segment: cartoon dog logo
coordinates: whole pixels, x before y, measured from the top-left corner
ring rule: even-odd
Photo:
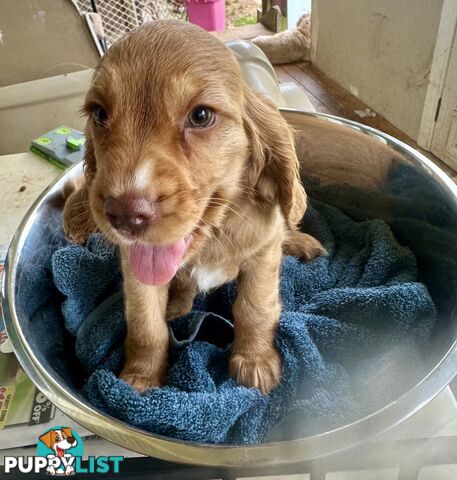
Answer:
[[[74,455],[65,452],[79,444],[70,427],[61,427],[48,431],[39,437],[39,440],[45,444],[48,449],[52,450],[54,454],[47,454],[48,465],[46,472],[51,475],[74,475],[75,471],[73,464],[75,460]]]

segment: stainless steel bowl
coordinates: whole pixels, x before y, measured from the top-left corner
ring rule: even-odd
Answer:
[[[61,204],[59,200],[65,181],[82,171],[82,165],[77,165],[66,172],[44,191],[28,212],[13,239],[7,258],[2,289],[2,305],[8,334],[21,364],[34,383],[56,406],[83,426],[110,441],[141,453],[170,461],[214,466],[275,465],[297,462],[322,457],[353,446],[407,419],[435,397],[452,379],[457,369],[457,320],[455,314],[457,306],[457,291],[453,288],[457,283],[457,269],[447,267],[443,287],[434,285],[441,291],[440,304],[442,329],[434,335],[431,358],[424,370],[420,381],[409,387],[394,401],[368,416],[334,430],[296,440],[251,446],[236,446],[197,444],[155,435],[130,426],[97,410],[65,384],[54,369],[47,363],[31,333],[25,312],[29,311],[29,299],[21,297],[21,283],[26,280],[22,274],[24,265],[34,261],[39,246],[52,241],[61,223]],[[391,162],[407,164],[436,191],[450,211],[457,212],[457,188],[441,170],[425,157],[409,146],[387,135],[362,125],[333,116],[287,110],[288,118],[298,120],[309,117],[318,117],[360,132],[394,149],[400,155]],[[442,258],[449,265],[457,265],[457,259],[452,251],[441,251],[437,263]],[[452,234],[457,231],[457,225],[450,223],[447,227]],[[379,195],[383,195],[382,186],[377,186]],[[427,283],[427,268],[422,280]]]

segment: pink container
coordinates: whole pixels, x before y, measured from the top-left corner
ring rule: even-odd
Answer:
[[[198,25],[208,31],[225,31],[225,0],[188,0],[188,17],[190,22]]]

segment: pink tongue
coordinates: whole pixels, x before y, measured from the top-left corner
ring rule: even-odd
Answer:
[[[168,283],[175,275],[179,267],[187,245],[184,238],[170,245],[164,246],[146,244],[138,242],[130,247],[130,264],[135,277],[141,282],[146,284],[159,286]]]

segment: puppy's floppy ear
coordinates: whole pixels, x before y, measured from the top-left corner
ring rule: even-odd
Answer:
[[[86,182],[89,186],[92,181],[95,175],[96,171],[96,161],[95,152],[91,129],[88,121],[86,125],[85,132],[85,136],[86,140],[85,144],[84,161],[84,170]]]
[[[61,429],[64,434],[68,437],[74,437],[73,433],[70,427],[62,427]]]
[[[271,203],[278,202],[282,213],[289,228],[295,229],[306,211],[306,195],[299,176],[299,163],[296,155],[292,130],[271,101],[259,93],[248,90],[246,93],[244,109],[244,124],[250,143],[251,153],[247,169],[247,176],[249,184],[263,200]]]
[[[84,179],[80,185],[66,185],[64,195],[69,195],[66,199],[63,214],[63,220],[65,236],[71,243],[83,244],[91,234],[97,231],[96,225],[92,217],[89,202],[89,186],[95,174],[95,158],[92,140],[90,133],[86,131],[85,157],[84,160]]]
[[[51,448],[51,447],[53,444],[53,440],[52,436],[53,432],[52,430],[40,436],[39,439],[41,441],[45,444],[47,448]]]

